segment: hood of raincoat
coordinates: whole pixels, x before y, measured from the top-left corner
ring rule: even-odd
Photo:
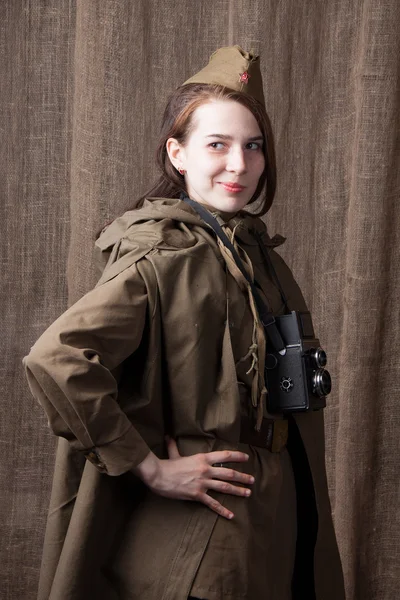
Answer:
[[[143,252],[161,242],[165,248],[177,249],[190,247],[196,243],[191,231],[194,226],[209,229],[192,207],[182,200],[167,198],[146,198],[141,208],[130,210],[117,218],[103,229],[95,243],[95,260],[99,275],[103,272],[106,266],[112,264],[118,255],[118,260],[131,253],[137,254],[141,249]],[[265,223],[260,219],[245,212],[231,213],[211,212],[223,219],[228,225],[236,228],[236,236],[247,244],[258,244],[251,232],[256,229],[261,235],[265,244],[271,247],[275,247],[284,243],[285,238],[277,233],[272,239],[268,234]]]

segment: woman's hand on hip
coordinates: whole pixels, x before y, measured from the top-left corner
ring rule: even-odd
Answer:
[[[231,468],[225,468],[223,463],[246,462],[250,456],[242,452],[227,450],[215,451],[207,453],[201,453],[186,457],[180,455],[175,440],[167,438],[167,445],[169,459],[164,460],[158,459],[152,452],[136,467],[132,471],[137,476],[154,492],[164,497],[201,502],[223,517],[230,519],[234,516],[232,512],[223,506],[208,494],[208,490],[245,497],[251,494],[250,489],[242,486],[254,484],[254,479],[251,475],[237,471]]]

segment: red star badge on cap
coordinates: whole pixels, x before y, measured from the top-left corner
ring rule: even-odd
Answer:
[[[247,84],[250,77],[249,73],[246,71],[240,75],[240,82],[243,83]]]

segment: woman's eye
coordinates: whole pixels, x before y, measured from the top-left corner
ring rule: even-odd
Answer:
[[[259,143],[255,142],[251,142],[247,144],[247,147],[251,147],[248,149],[255,150],[261,149],[261,145]]]
[[[214,142],[210,144],[210,148],[211,147],[214,149],[219,149],[225,145],[221,142]]]
[[[263,146],[259,143],[255,142],[250,142],[246,144],[246,149],[255,150],[259,150]],[[218,150],[225,148],[225,144],[222,142],[213,142],[208,145],[213,149]]]

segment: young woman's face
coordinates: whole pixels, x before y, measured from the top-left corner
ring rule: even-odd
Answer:
[[[184,146],[170,138],[167,142],[168,153],[175,167],[184,169],[187,193],[192,199],[224,212],[235,212],[242,209],[252,197],[265,167],[265,160],[262,148],[263,144],[263,136],[256,120],[252,113],[240,103],[230,100],[222,100],[209,102],[198,107],[193,115],[193,129]]]

